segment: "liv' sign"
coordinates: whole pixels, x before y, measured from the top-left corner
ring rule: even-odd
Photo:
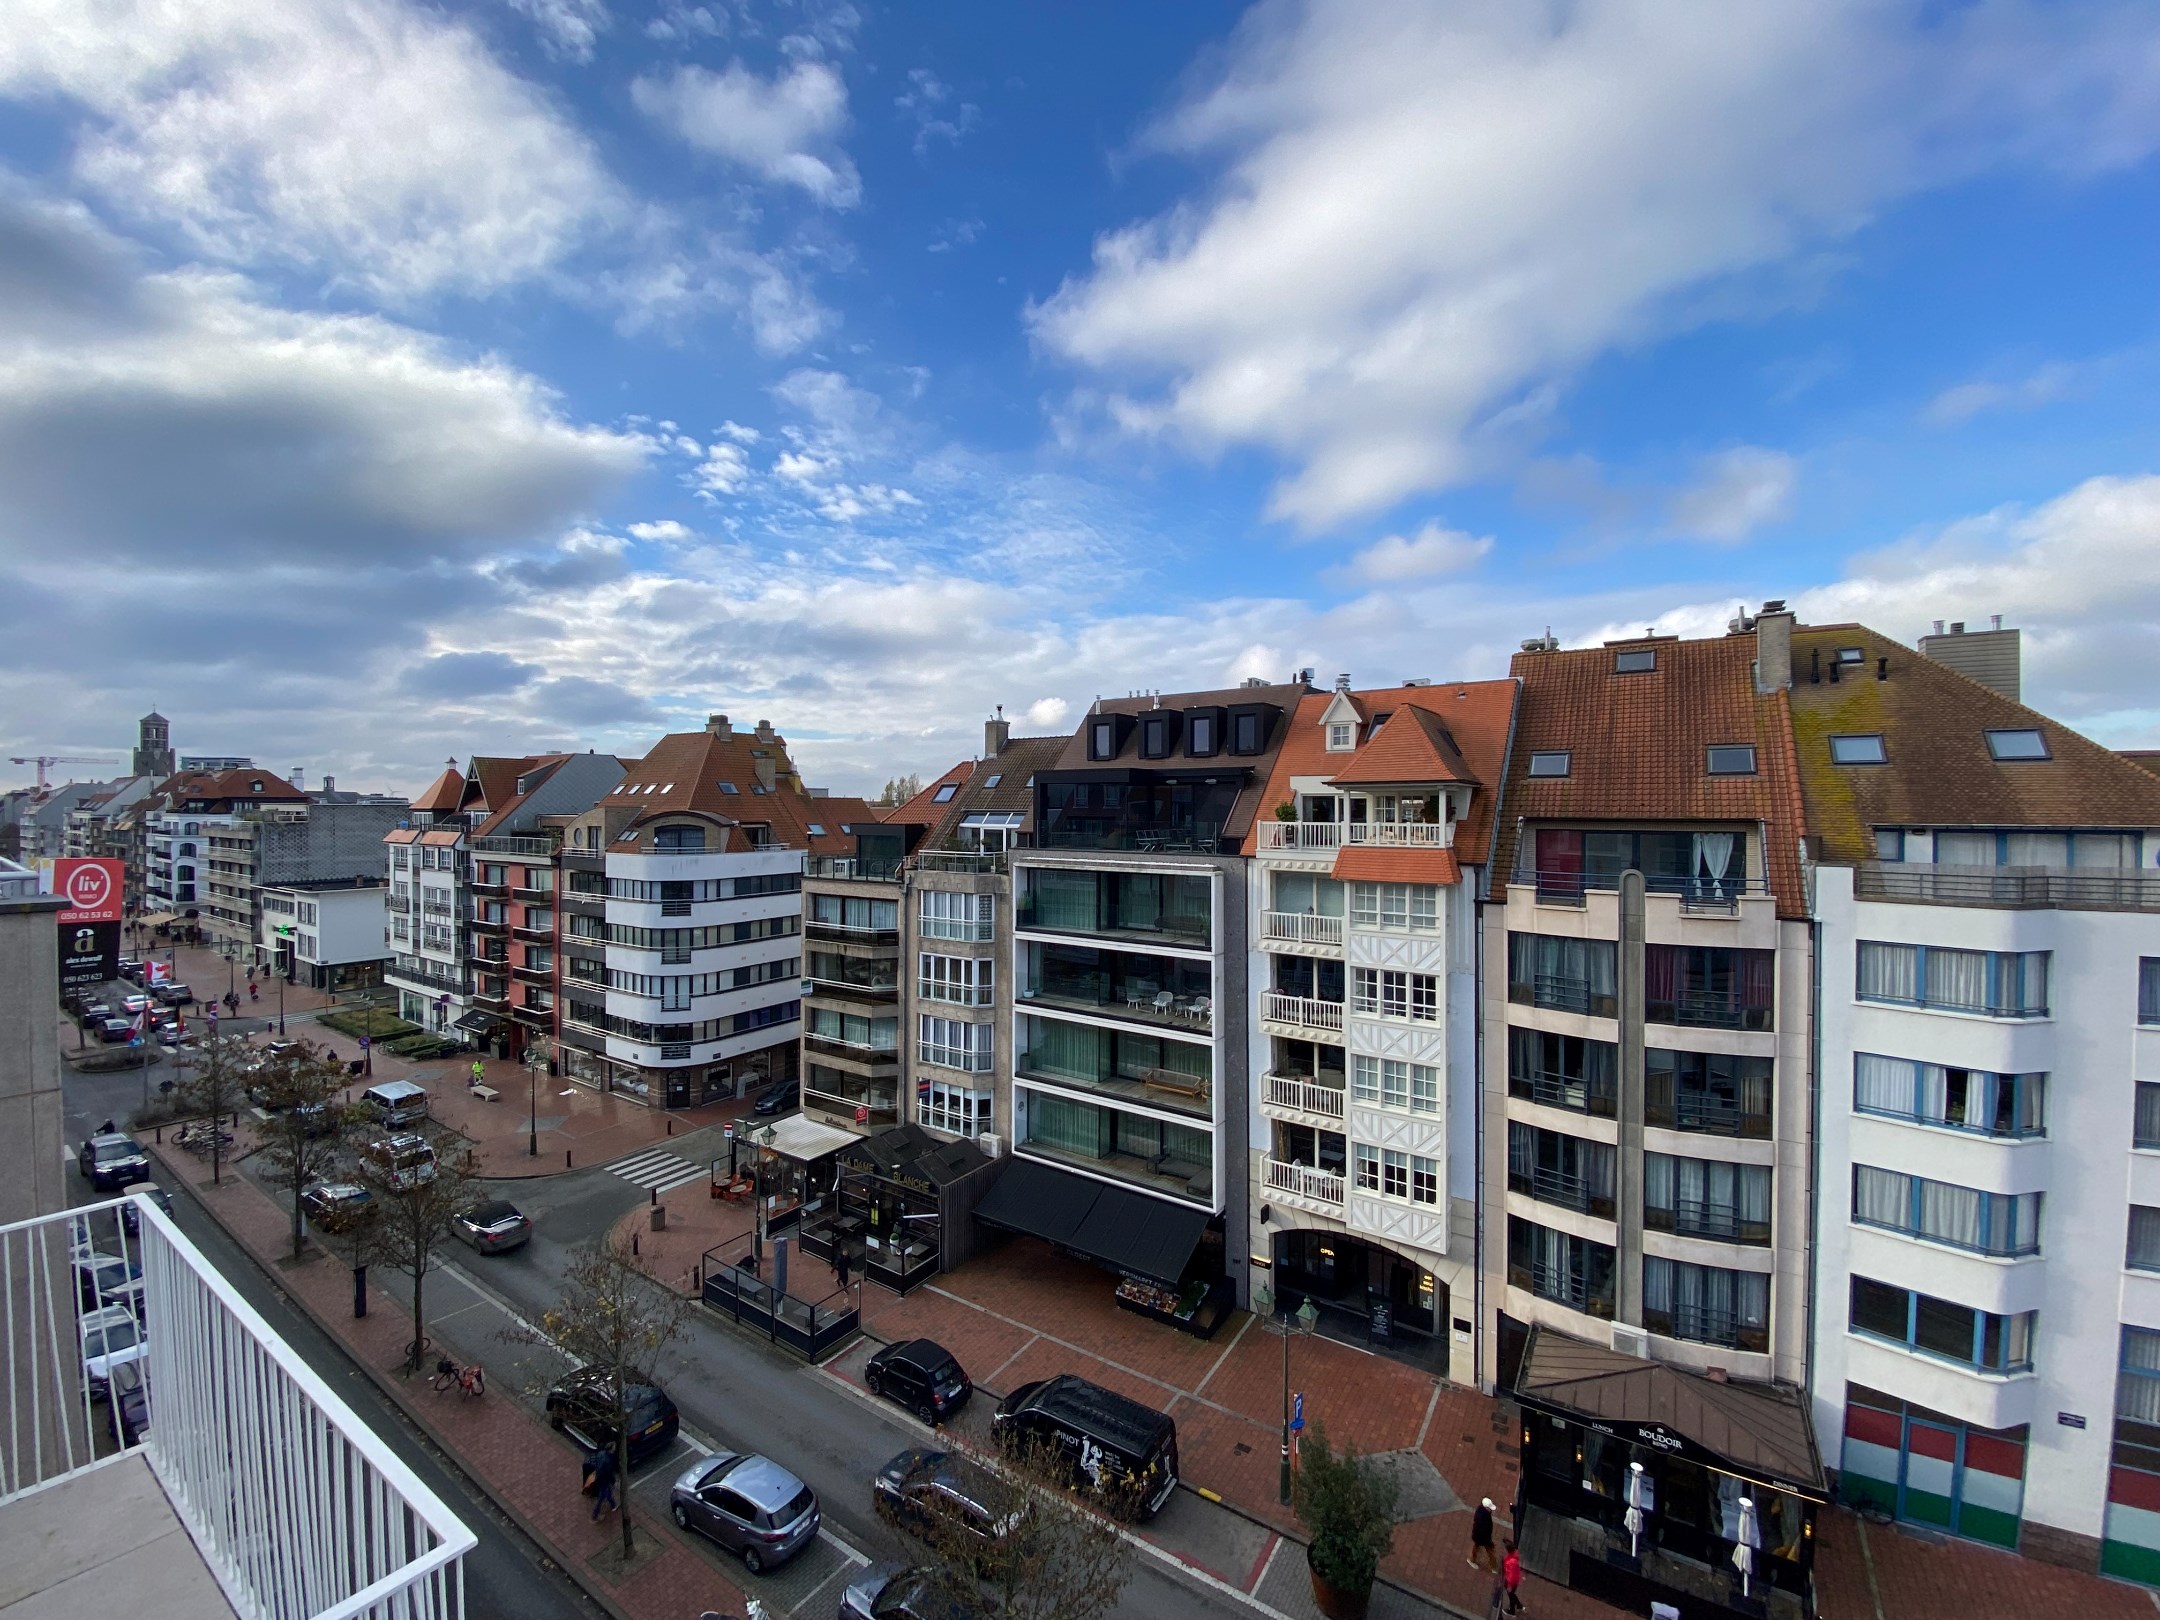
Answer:
[[[101,985],[117,976],[124,875],[122,861],[102,858],[61,858],[54,863],[53,891],[67,903],[58,915],[60,979],[63,989]]]

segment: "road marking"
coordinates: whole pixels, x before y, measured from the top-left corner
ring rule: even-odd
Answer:
[[[1248,1592],[1257,1593],[1263,1586],[1284,1541],[1280,1534],[1274,1534],[1262,1557],[1258,1560],[1248,1587]]]
[[[1231,1340],[1211,1366],[1208,1372],[1195,1387],[1192,1393],[1198,1395],[1235,1350],[1245,1334],[1250,1328],[1256,1316],[1248,1314]]]
[[[616,1162],[608,1167],[611,1173],[653,1192],[666,1192],[701,1178],[708,1173],[706,1168],[692,1163],[671,1151],[663,1148],[650,1150]]]
[[[1412,1449],[1421,1451],[1437,1408],[1437,1404],[1442,1386],[1440,1380],[1435,1380],[1424,1418],[1421,1424],[1417,1439]]]

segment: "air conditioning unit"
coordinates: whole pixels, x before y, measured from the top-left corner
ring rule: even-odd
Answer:
[[[1613,1351],[1647,1360],[1649,1352],[1647,1331],[1643,1327],[1614,1323],[1611,1328]]]
[[[993,1133],[985,1133],[978,1136],[978,1146],[987,1157],[994,1160],[1002,1156],[1004,1142],[1001,1136]]]

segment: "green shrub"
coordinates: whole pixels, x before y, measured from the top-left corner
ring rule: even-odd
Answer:
[[[1308,1557],[1313,1571],[1324,1583],[1343,1593],[1368,1593],[1376,1580],[1379,1561],[1392,1549],[1396,1483],[1378,1472],[1349,1446],[1338,1451],[1328,1443],[1323,1425],[1315,1419],[1301,1444],[1294,1496],[1297,1515],[1312,1536]]]
[[[355,1038],[365,1036],[381,1041],[422,1033],[419,1027],[386,1008],[371,1007],[341,1010],[319,1014],[316,1022],[325,1027]]]

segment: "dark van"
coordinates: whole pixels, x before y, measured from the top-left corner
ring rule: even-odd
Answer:
[[[994,1435],[1009,1453],[1030,1445],[1055,1446],[1071,1482],[1087,1481],[1121,1517],[1151,1519],[1169,1498],[1177,1483],[1176,1425],[1169,1416],[1077,1376],[1068,1374],[1020,1386],[1001,1402],[991,1421]]]

